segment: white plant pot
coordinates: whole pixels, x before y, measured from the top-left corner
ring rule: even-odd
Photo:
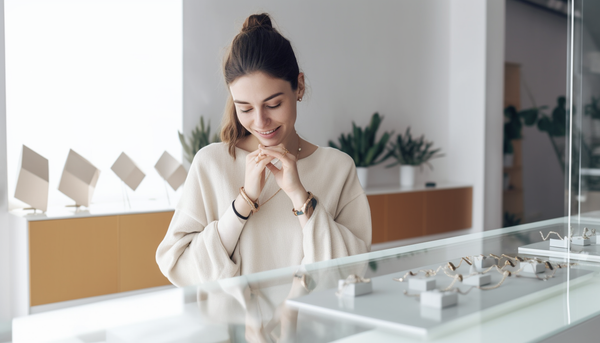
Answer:
[[[363,189],[366,189],[368,180],[368,168],[366,167],[356,167],[358,178],[361,185]]]
[[[416,171],[417,167],[416,166],[408,165],[403,165],[401,166],[400,167],[400,186],[403,187],[411,187],[415,185],[416,175]]]
[[[504,158],[503,163],[504,167],[512,167],[513,165],[514,158],[514,154],[503,154]]]

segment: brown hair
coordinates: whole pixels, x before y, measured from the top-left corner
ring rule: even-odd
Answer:
[[[290,42],[275,29],[268,14],[263,13],[249,16],[245,21],[241,31],[234,39],[225,58],[223,69],[225,81],[228,86],[240,77],[255,72],[263,72],[273,77],[289,81],[293,90],[298,89],[298,76],[300,72],[296,58]],[[229,144],[229,154],[235,159],[235,147],[240,139],[250,134],[239,122],[231,94],[227,99],[221,127],[221,140]]]

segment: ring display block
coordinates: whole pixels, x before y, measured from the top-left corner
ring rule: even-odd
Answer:
[[[463,284],[474,286],[478,287],[481,286],[487,285],[491,283],[491,275],[489,274],[477,274],[464,279]]]
[[[15,192],[15,198],[24,202],[35,209],[39,209],[45,212],[47,210],[49,189],[49,165],[48,160],[23,144],[22,156],[18,164],[20,169]]]
[[[459,308],[458,306],[454,306],[444,309],[443,311],[439,309],[425,306],[419,306],[421,318],[440,323],[451,319],[456,318]]]
[[[187,172],[181,163],[180,163],[171,155],[166,151],[165,151],[155,165],[155,168],[158,172],[161,177],[175,190],[176,190],[184,183],[187,176]]]
[[[595,235],[591,235],[589,238],[591,246],[592,245],[598,244],[597,243],[597,235],[593,234]]]
[[[58,189],[64,194],[75,201],[77,205],[81,205],[89,207],[99,176],[100,172],[95,166],[86,159],[71,149],[68,155]]]
[[[342,289],[341,294],[345,296],[352,296],[354,297],[371,293],[372,291],[372,285],[371,281],[367,282],[354,283],[343,286],[345,281],[346,280],[340,279],[338,283],[338,289]]]
[[[484,256],[476,256],[473,258],[474,264],[478,271],[481,271],[490,267],[491,267],[497,263],[496,259],[490,257]]]
[[[541,273],[545,271],[546,267],[543,263],[534,262],[532,263],[523,263],[522,272],[525,273],[536,274]]]
[[[114,163],[111,168],[119,178],[133,190],[135,191],[143,179],[144,179],[145,175],[139,167],[135,163],[130,157],[123,152]]]
[[[586,238],[584,238],[581,236],[574,236],[571,241],[571,244],[575,245],[584,246],[588,246],[592,243],[590,243],[590,239]]]
[[[408,286],[410,290],[418,291],[422,292],[429,291],[435,289],[436,285],[436,281],[434,277],[430,277],[426,278],[409,278],[408,281]]]
[[[567,248],[568,241],[566,240],[554,239],[550,239],[550,247],[563,248]]]
[[[437,290],[434,290],[421,293],[420,298],[420,302],[421,306],[431,307],[441,309],[458,304],[458,292],[441,292]]]

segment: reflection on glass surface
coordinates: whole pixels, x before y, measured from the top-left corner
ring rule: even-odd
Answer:
[[[595,295],[600,284],[599,262],[519,253],[519,247],[542,242],[540,233],[564,229],[567,217],[533,224],[469,235],[306,265],[302,268],[297,267],[274,270],[207,283],[198,286],[153,293],[137,298],[131,297],[15,319],[15,342],[24,341],[28,338],[47,335],[55,321],[69,319],[71,326],[57,325],[53,332],[53,339],[72,337],[78,338],[96,336],[108,341],[153,342],[192,340],[196,339],[207,342],[327,342],[337,340],[391,342],[399,341],[420,342],[424,339],[435,342],[522,342],[537,341],[568,329],[600,313],[600,299]],[[493,270],[491,289],[481,290],[456,281],[451,287],[461,289],[457,305],[440,310],[421,306],[418,299],[403,294],[409,284],[393,281],[405,276],[407,271],[417,272],[423,269],[438,270],[438,290],[451,285],[457,272],[467,278],[474,272],[465,262],[455,270],[448,269],[447,261],[458,267],[461,257],[476,257],[480,254],[502,256],[499,267],[512,272],[497,288],[501,274]],[[339,280],[355,273],[373,282],[373,292],[356,298],[340,298],[335,295]],[[520,271],[531,257],[552,264],[554,271],[547,267],[537,276]],[[600,229],[600,220],[581,220],[581,225]],[[418,330],[400,325],[402,320],[425,327]],[[307,306],[314,297],[323,297],[315,306]],[[531,323],[532,318],[545,325],[522,326]],[[360,316],[364,311],[370,311],[372,320]],[[506,263],[509,258],[515,263],[514,267]],[[518,263],[516,255],[524,260]]]

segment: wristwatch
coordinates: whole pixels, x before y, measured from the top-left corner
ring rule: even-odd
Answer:
[[[292,211],[296,217],[297,216],[298,216],[306,214],[308,210],[312,207],[313,209],[316,208],[317,202],[316,198],[314,198],[313,194],[310,192],[308,192],[308,198],[301,208],[297,210],[293,208]]]

